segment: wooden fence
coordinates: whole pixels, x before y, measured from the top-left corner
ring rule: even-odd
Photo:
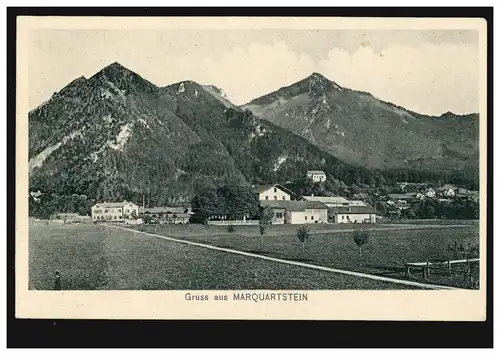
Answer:
[[[257,225],[259,224],[259,220],[244,220],[246,221],[240,220],[236,220],[232,221],[228,220],[214,220],[212,221],[208,221],[208,224],[211,225]]]
[[[422,275],[424,279],[427,279],[427,276],[431,274],[431,270],[446,270],[451,273],[452,272],[451,265],[453,264],[457,264],[471,262],[479,262],[480,258],[473,258],[469,259],[449,260],[443,261],[431,262],[429,261],[423,262],[405,263],[405,277],[410,278],[411,276],[411,269],[417,268],[422,270]]]

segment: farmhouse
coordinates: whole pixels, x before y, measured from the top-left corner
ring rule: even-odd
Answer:
[[[139,211],[139,206],[131,202],[124,201],[122,202],[106,202],[98,203],[91,207],[91,215],[93,220],[112,221],[122,221],[127,218],[134,214],[138,217]]]
[[[293,195],[293,192],[278,184],[270,184],[268,185],[256,185],[252,186],[254,193],[258,194],[258,198],[260,201],[271,200],[282,200],[286,201],[291,200],[291,196]]]
[[[328,219],[328,207],[323,203],[315,201],[298,201],[280,200],[275,201],[269,200],[271,201],[261,201],[261,207],[269,207],[273,212],[273,224],[303,224],[322,223],[326,223]]]
[[[336,196],[337,197],[317,196],[312,195],[310,196],[303,196],[302,195],[301,200],[307,201],[311,201],[320,202],[324,204],[329,208],[334,207],[348,207],[349,205],[349,200],[346,199],[342,197]]]
[[[326,181],[326,176],[325,172],[321,171],[308,171],[307,173],[307,177],[311,179],[314,182],[322,182]]]
[[[374,211],[371,207],[367,206],[354,206],[350,207],[333,207],[328,210],[329,221],[333,223],[376,223],[376,215]]]
[[[188,213],[188,209],[181,207],[156,207],[144,208],[140,207],[139,210],[139,215],[143,217],[148,216],[157,220],[161,224],[167,223],[174,224],[184,224],[189,222],[190,214]]]

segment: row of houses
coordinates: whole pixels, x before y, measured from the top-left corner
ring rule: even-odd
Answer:
[[[408,197],[412,197],[418,199],[441,197],[449,198],[452,197],[471,197],[469,198],[479,197],[479,191],[469,190],[464,188],[460,188],[454,185],[450,184],[446,184],[442,186],[435,188],[428,187],[424,188],[420,187],[420,192],[412,193],[393,194],[389,194],[390,197],[395,197],[399,196]],[[401,185],[405,183],[399,183],[400,188],[403,190],[408,185]],[[424,184],[417,184],[420,185],[426,185]]]
[[[147,208],[141,207],[132,202],[123,201],[121,202],[106,202],[98,203],[91,207],[91,219],[95,221],[110,221],[121,222],[129,219],[150,217],[150,218],[169,223],[179,224],[188,223],[192,211],[188,208],[178,207],[155,207]]]
[[[273,214],[272,224],[300,224],[323,223],[376,223],[376,213],[372,208],[362,201],[358,200],[349,200],[342,197],[312,196],[303,196],[297,200],[292,200],[293,192],[278,184],[272,184],[274,185],[254,186],[254,191],[258,196],[262,208],[267,207],[271,209]]]
[[[376,216],[374,210],[362,201],[358,200],[348,200],[342,197],[310,196],[303,196],[298,200],[293,198],[294,193],[278,183],[261,186],[253,186],[253,190],[259,201],[261,208],[270,208],[273,215],[272,224],[301,224],[324,223],[376,223]],[[144,219],[148,217],[155,219],[160,223],[188,223],[192,213],[190,208],[178,207],[159,207],[143,208],[132,202],[124,201],[120,202],[106,202],[98,203],[91,207],[91,220],[96,221],[105,221],[122,222],[139,218]]]

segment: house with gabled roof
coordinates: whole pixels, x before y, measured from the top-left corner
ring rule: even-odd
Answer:
[[[329,221],[333,223],[376,223],[376,214],[374,210],[369,206],[351,206],[347,207],[334,207],[329,209],[328,212]]]
[[[307,177],[311,179],[314,182],[322,182],[326,181],[326,175],[324,171],[316,171],[312,170],[314,171],[308,171],[307,173]]]
[[[132,215],[139,216],[139,207],[136,203],[125,201],[121,202],[106,202],[98,203],[91,207],[91,216],[94,221],[116,221],[114,222],[122,221],[128,218],[131,218]]]
[[[273,200],[277,201],[278,200],[287,201],[291,200],[294,193],[290,190],[279,184],[270,184],[266,185],[256,185],[252,186],[253,191],[257,194],[260,201]]]

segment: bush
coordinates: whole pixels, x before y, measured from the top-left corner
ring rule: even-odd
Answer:
[[[229,226],[228,224],[227,230],[229,233],[233,233],[235,231],[235,227],[234,226],[230,224]]]

